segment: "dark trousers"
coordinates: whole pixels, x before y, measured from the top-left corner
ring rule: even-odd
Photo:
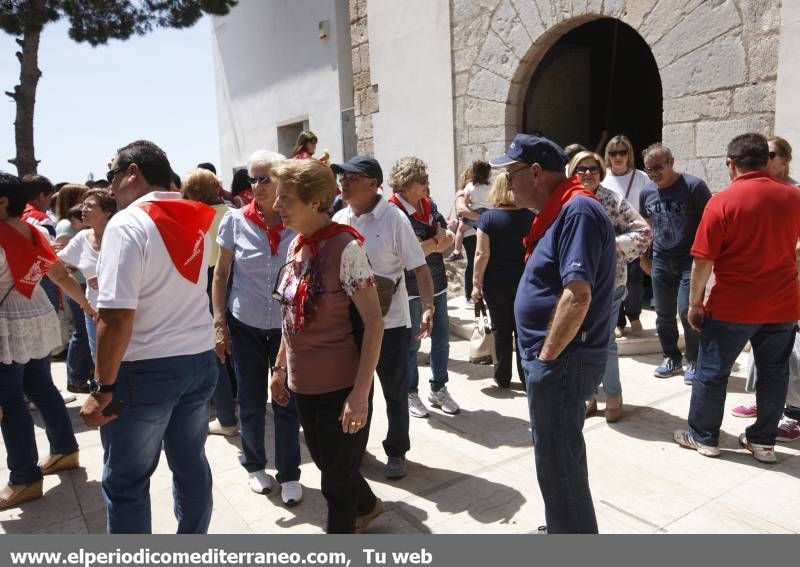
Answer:
[[[35,404],[41,413],[50,447],[50,454],[63,454],[70,453],[78,449],[70,418],[62,398],[53,383],[50,370],[50,355],[40,359],[33,359],[24,364],[17,363],[0,364],[0,404],[4,414],[1,422],[2,434],[7,453],[7,466],[10,472],[9,483],[14,484],[27,484],[43,478],[38,464],[38,455],[33,421],[26,398]]]
[[[326,533],[354,533],[356,516],[368,514],[376,505],[376,497],[359,471],[368,440],[372,413],[372,390],[369,396],[369,412],[366,426],[354,434],[344,433],[339,419],[345,400],[353,388],[348,388],[315,396],[293,393],[308,449],[314,462],[321,472],[321,490],[328,506]]]
[[[410,448],[409,430],[407,361],[410,344],[410,329],[403,326],[384,330],[383,338],[380,355],[376,370],[378,375],[386,402],[388,422],[388,429],[386,439],[382,442],[387,456],[403,456]]]
[[[66,302],[70,309],[73,319],[73,326],[69,340],[66,360],[68,384],[75,386],[79,386],[83,384],[94,375],[94,366],[90,350],[85,315],[79,304],[68,296],[64,295]],[[85,292],[86,285],[81,286]]]
[[[495,345],[497,357],[497,363],[494,368],[494,378],[498,385],[506,386],[510,383],[512,376],[512,367],[514,355],[514,342],[516,334],[516,329],[514,313],[514,302],[518,284],[518,280],[513,278],[509,279],[496,278],[489,280],[485,279],[483,292],[491,319],[492,328],[495,339]],[[516,364],[519,378],[524,384],[525,380],[519,350],[516,354]]]
[[[598,528],[589,485],[585,443],[582,431],[585,419],[585,401],[592,397],[603,376],[605,365],[586,361],[563,355],[556,360],[544,362],[538,359],[523,362],[526,373],[529,410],[531,422],[537,478],[544,501],[548,533],[597,533]]]
[[[644,274],[641,268],[639,258],[627,264],[627,280],[626,282],[627,294],[619,311],[617,327],[621,328],[625,328],[626,324],[626,320],[635,321],[640,319],[642,309],[643,279]]]
[[[687,362],[695,363],[697,359],[699,335],[689,324],[687,318],[692,260],[690,256],[679,258],[667,257],[655,255],[652,264],[652,278],[656,312],[656,328],[664,355],[675,360],[680,360],[682,355],[678,345],[679,334],[676,319],[676,310],[679,314],[684,332],[686,350],[685,354]]]
[[[722,423],[728,378],[733,364],[749,339],[751,343],[758,376],[756,387],[756,399],[758,410],[756,421],[745,430],[749,442],[771,446],[775,443],[778,424],[784,411],[789,379],[789,359],[793,349],[796,321],[770,324],[743,324],[718,321],[708,318],[704,322],[700,339],[700,347],[696,377],[692,384],[692,393],[688,420],[692,435],[697,441],[705,445],[718,446],[720,427]]]
[[[249,473],[265,469],[267,461],[265,442],[267,393],[269,371],[276,361],[281,339],[281,329],[263,330],[244,324],[228,312],[227,321],[231,339],[232,356],[238,384],[240,431],[243,452],[240,461]],[[274,426],[277,478],[279,483],[300,480],[300,467],[299,422],[294,397],[290,396],[289,404],[283,407],[273,401]]]
[[[473,281],[474,258],[476,249],[477,239],[477,235],[474,235],[463,238],[463,247],[466,257],[466,261],[467,263],[464,278],[464,283],[465,297],[470,300],[473,287],[472,279]]]

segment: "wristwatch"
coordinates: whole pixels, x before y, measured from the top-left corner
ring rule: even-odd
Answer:
[[[104,384],[100,382],[94,378],[89,379],[89,388],[90,394],[103,393],[109,393],[114,392],[116,384]]]

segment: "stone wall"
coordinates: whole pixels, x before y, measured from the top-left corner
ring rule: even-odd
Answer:
[[[367,5],[367,0],[349,0],[354,93],[354,107],[355,125],[357,140],[357,154],[374,155],[374,141],[372,115],[379,110],[377,85],[372,84],[370,68]]]
[[[729,183],[724,158],[726,144],[734,135],[752,130],[771,135],[774,124],[781,0],[451,0],[451,11],[456,161],[459,171],[473,160],[499,155],[522,126],[522,108],[527,87],[538,62],[561,36],[582,24],[601,17],[615,17],[637,30],[652,50],[661,75],[664,100],[663,119],[663,141],[675,151],[678,168],[706,179],[714,191],[721,189]]]

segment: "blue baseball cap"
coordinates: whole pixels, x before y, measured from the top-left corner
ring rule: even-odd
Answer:
[[[490,161],[492,167],[502,167],[514,163],[525,163],[529,165],[537,163],[545,170],[552,171],[563,171],[567,161],[567,157],[563,149],[559,145],[545,137],[525,134],[517,134],[505,154]]]
[[[378,186],[382,185],[383,179],[383,175],[381,167],[376,159],[368,156],[355,156],[343,164],[332,164],[331,168],[335,174],[346,173],[362,173],[367,177],[376,179]]]

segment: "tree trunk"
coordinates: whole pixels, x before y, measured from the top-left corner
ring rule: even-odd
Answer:
[[[22,40],[16,39],[22,49],[16,53],[20,63],[20,84],[14,87],[14,92],[5,93],[16,102],[15,135],[17,156],[9,162],[16,166],[19,176],[36,173],[38,161],[35,157],[34,144],[34,111],[36,91],[41,72],[38,66],[38,52],[42,25],[30,25],[25,27]],[[45,0],[30,0],[30,9],[35,21],[41,21],[44,13]]]

